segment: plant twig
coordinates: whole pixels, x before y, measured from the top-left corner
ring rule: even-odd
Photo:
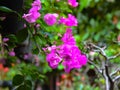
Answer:
[[[95,51],[97,48],[97,53],[99,49],[99,53],[106,59],[104,60],[102,60],[102,69],[101,70],[103,71],[100,71],[98,67],[92,62],[89,63],[91,63],[95,66],[100,73],[101,74],[102,74],[105,80],[106,84],[106,90],[113,90],[114,86],[114,83],[109,73],[109,69],[108,71],[109,67],[108,69],[109,64],[109,60],[117,57],[118,55],[119,57],[119,54],[111,57],[108,57],[104,50],[105,50],[106,46],[105,48],[98,47],[100,46],[95,45],[92,43],[88,44],[90,45],[90,48],[91,46],[93,50],[95,47]]]
[[[118,69],[111,73],[110,76],[112,76],[116,74],[116,73],[120,71],[120,68],[118,68]]]
[[[101,55],[105,57],[107,60],[108,58],[104,50],[106,48],[101,48],[98,46],[92,43],[90,43],[90,45],[99,50],[100,50]]]
[[[92,64],[94,67],[95,65],[95,67],[99,73],[102,73],[102,70],[94,63],[90,60],[88,60],[88,63]]]
[[[120,53],[117,54],[108,58],[109,60],[114,59],[120,56]]]
[[[116,76],[113,80],[113,82],[118,81],[116,80],[120,79],[120,75]]]

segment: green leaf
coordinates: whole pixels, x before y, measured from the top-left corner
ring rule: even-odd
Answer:
[[[80,3],[80,11],[81,11],[89,5],[92,0],[81,0]]]
[[[32,90],[31,87],[29,87],[25,85],[23,85],[19,86],[16,90]]]
[[[7,12],[7,13],[14,12],[13,10],[4,6],[0,6],[0,11]]]
[[[24,80],[24,76],[18,74],[13,77],[13,82],[12,82],[14,86],[16,86],[22,84]]]
[[[27,29],[23,29],[23,30],[18,31],[16,35],[18,42],[20,43],[26,40],[28,36],[28,30]]]
[[[9,37],[10,41],[15,42],[17,42],[17,39],[15,35],[14,34],[10,34],[9,36],[8,34],[8,39]]]
[[[119,29],[120,31],[120,22],[118,22],[116,26],[118,30]]]
[[[85,34],[82,38],[84,40],[86,40],[89,36],[89,32]]]
[[[64,69],[63,65],[61,63],[58,67],[59,71],[60,70]]]
[[[94,66],[92,65],[90,65],[90,69],[94,69]]]
[[[33,51],[34,54],[39,54],[39,49],[37,48],[36,47]]]
[[[39,74],[39,78],[43,78],[41,79],[45,78],[45,76],[41,74]]]
[[[29,80],[25,80],[24,83],[26,86],[31,87],[32,87],[32,82]]]

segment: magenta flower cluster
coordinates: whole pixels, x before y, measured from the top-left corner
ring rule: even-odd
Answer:
[[[67,26],[77,26],[78,23],[76,17],[74,15],[70,14],[68,14],[68,18],[61,17],[59,21],[60,24],[63,24]]]
[[[44,21],[45,21],[47,25],[51,26],[55,24],[57,21],[58,14],[54,13],[55,14],[47,13],[44,17]]]
[[[78,69],[82,67],[84,64],[85,66],[87,62],[87,58],[86,55],[82,54],[78,47],[77,48],[76,43],[74,37],[72,35],[72,30],[71,28],[67,28],[66,31],[66,32],[63,36],[61,40],[62,40],[63,44],[59,46],[52,46],[47,48],[50,53],[47,53],[47,58],[46,56],[47,62],[48,62],[50,67],[54,69],[58,67],[59,63],[62,62],[63,67],[64,65],[65,72],[70,72],[70,70],[75,68]]]
[[[32,8],[29,10],[28,14],[24,14],[23,17],[27,22],[32,23],[36,22],[36,21],[40,16],[39,10],[41,9],[41,1],[40,0],[36,0],[31,4]],[[66,25],[67,26],[77,26],[77,22],[78,24],[76,17],[71,14],[68,14],[68,18],[62,17],[60,18],[59,23],[62,24]],[[45,16],[44,14],[44,21],[45,21],[47,25],[51,26],[55,24],[57,21],[58,14],[54,13],[53,14],[49,13],[48,12]],[[68,0],[68,4],[74,7],[77,7],[78,6],[78,2],[75,1],[77,0]]]
[[[68,4],[73,7],[77,7],[78,6],[78,2],[75,0],[68,0]]]
[[[40,0],[35,0],[32,4],[31,6],[33,7],[29,10],[28,14],[24,14],[23,17],[27,22],[32,23],[36,22],[36,21],[40,16],[39,10],[41,9],[41,4]]]
[[[67,26],[77,26],[78,23],[76,17],[71,14],[68,14],[68,18],[61,17],[59,21],[60,24],[63,24]],[[55,14],[51,14],[49,13],[44,16],[44,21],[45,21],[47,25],[51,26],[55,24],[57,21],[58,14],[54,13]],[[68,4],[73,7],[77,7],[78,6],[78,2],[75,1],[77,0],[68,0]]]
[[[59,63],[62,63],[63,67],[64,65],[65,72],[70,72],[70,70],[74,69],[78,69],[85,65],[86,65],[87,61],[87,59],[86,55],[82,54],[78,47],[77,48],[76,42],[72,34],[72,30],[71,28],[67,28],[66,31],[61,40],[64,43],[58,46],[53,45],[53,46],[45,48],[42,49],[46,52],[46,55],[47,53],[46,59],[50,67],[54,69],[58,67]],[[66,26],[72,27],[73,26],[77,26],[78,24],[77,18],[73,15],[72,14],[68,14],[68,15],[67,19],[66,17],[60,17],[59,21],[58,19],[57,21],[58,15],[57,13],[48,13],[44,15],[44,20],[47,25],[51,26],[57,23],[58,24],[62,24]],[[32,3],[32,7],[29,11],[28,14],[24,14],[23,17],[27,22],[32,23],[36,22],[36,21],[40,16],[39,10],[41,9],[41,4],[40,0],[36,0]],[[77,7],[78,6],[78,2],[75,0],[68,0],[68,4],[73,7]],[[26,54],[24,58],[28,58],[28,57]],[[12,53],[11,54],[12,56]]]
[[[67,26],[77,26],[78,23],[76,17],[74,15],[70,14],[68,14],[68,18],[61,17],[59,21],[58,22],[59,24],[63,24]],[[55,24],[57,21],[58,14],[56,14],[56,13],[52,14],[49,13],[44,16],[44,21],[45,21],[47,25],[51,26]]]

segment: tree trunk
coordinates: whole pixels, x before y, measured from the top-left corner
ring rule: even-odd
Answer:
[[[109,74],[108,70],[108,66],[105,66],[105,69],[103,73],[105,80],[106,86],[106,90],[114,90],[114,83],[110,77]]]

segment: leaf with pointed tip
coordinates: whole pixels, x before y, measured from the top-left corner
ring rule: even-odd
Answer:
[[[4,6],[0,6],[0,11],[10,13],[11,12],[15,12],[13,10],[9,8]]]
[[[14,82],[12,82],[14,86],[16,86],[22,84],[24,80],[24,76],[23,76],[19,74],[18,74],[14,76],[13,81]]]

